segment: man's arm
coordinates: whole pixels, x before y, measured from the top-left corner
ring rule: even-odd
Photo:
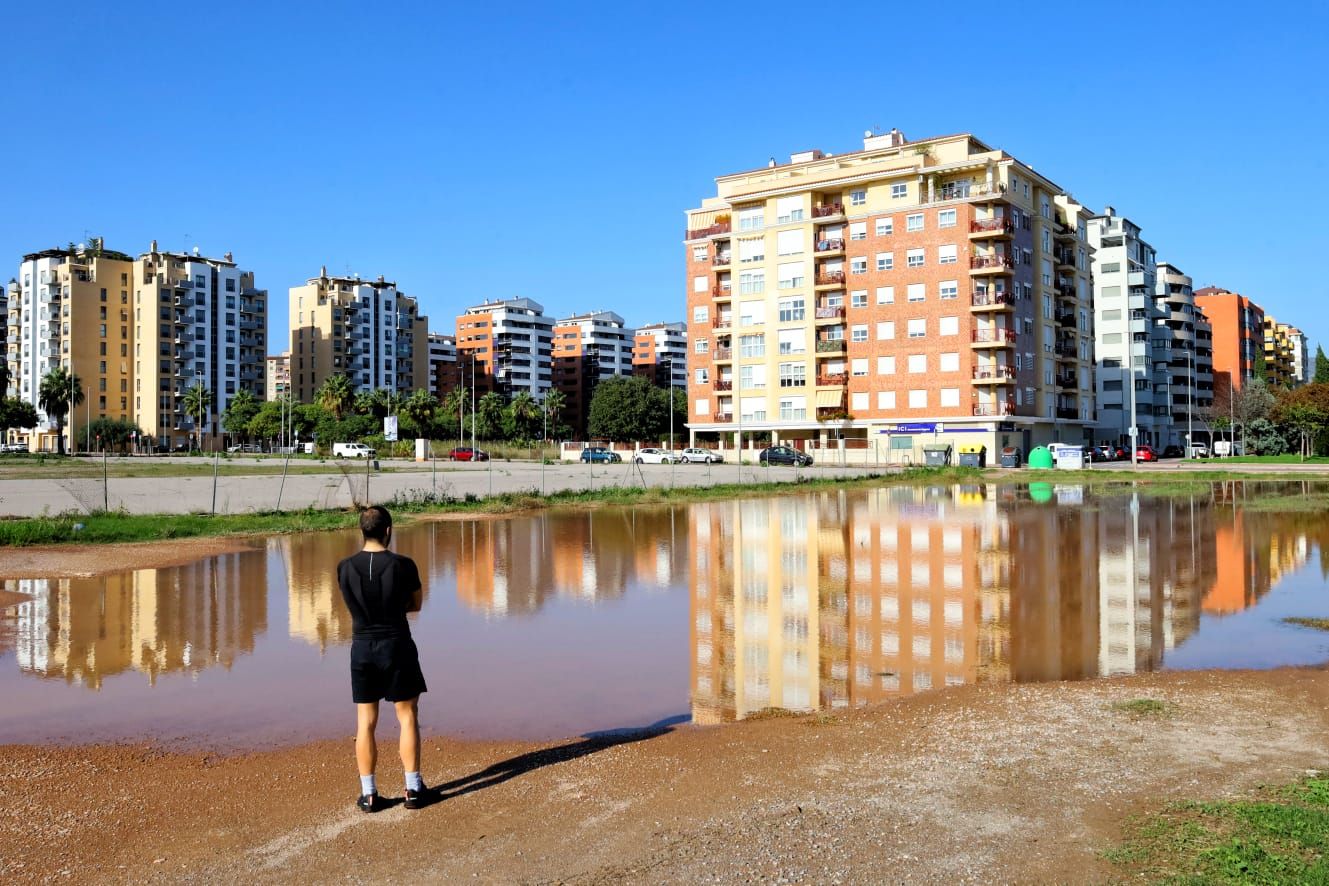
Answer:
[[[410,565],[410,575],[414,589],[407,612],[418,612],[422,609],[423,595],[423,589],[418,572],[418,568],[413,560],[406,560]]]

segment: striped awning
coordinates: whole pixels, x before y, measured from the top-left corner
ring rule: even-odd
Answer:
[[[843,392],[836,390],[820,390],[816,392],[816,406],[820,408],[841,406],[843,402]]]

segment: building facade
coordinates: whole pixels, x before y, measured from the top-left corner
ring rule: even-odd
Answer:
[[[266,399],[275,401],[283,398],[291,392],[290,357],[290,351],[277,355],[270,355],[265,358],[265,389]]]
[[[656,386],[686,389],[688,379],[687,364],[687,324],[683,322],[667,323],[651,323],[638,328],[635,333],[632,360],[634,374],[650,378]]]
[[[474,375],[476,392],[497,391],[509,399],[523,390],[542,402],[545,391],[553,386],[552,362],[553,320],[545,315],[543,306],[528,297],[505,300],[487,301],[469,308],[457,318],[456,342],[459,372],[463,381]]]
[[[1171,425],[1169,435],[1160,441],[1164,445],[1187,446],[1188,434],[1192,438],[1196,431],[1208,429],[1207,420],[1213,405],[1212,330],[1208,321],[1195,304],[1191,278],[1175,266],[1161,261],[1157,264],[1155,304],[1157,309],[1155,360],[1166,360],[1168,382],[1165,398],[1169,405]]]
[[[429,361],[429,390],[440,400],[449,392],[458,387],[460,383],[458,367],[456,341],[455,336],[438,333],[428,333]]]
[[[1292,386],[1300,386],[1310,382],[1313,374],[1307,339],[1304,333],[1296,327],[1281,323],[1291,351],[1292,365]]]
[[[1247,297],[1218,287],[1210,286],[1194,291],[1195,302],[1210,323],[1212,329],[1215,408],[1222,412],[1229,412],[1231,393],[1239,392],[1246,381],[1254,377],[1258,359],[1263,353],[1264,329],[1264,310]]]
[[[717,194],[687,212],[685,251],[688,307],[690,434],[730,441],[747,431],[768,432],[773,439],[806,448],[831,445],[879,451],[917,434],[944,434],[946,442],[984,444],[993,458],[1000,446],[1088,440],[1094,423],[1088,214],[1056,185],[1011,156],[966,134],[909,142],[895,132],[866,136],[862,151],[833,157],[816,150],[792,155],[788,163],[717,178]]]
[[[291,368],[292,388],[298,401],[311,403],[322,384],[333,374],[346,374],[356,392],[384,389],[405,394],[429,383],[428,319],[419,313],[417,300],[400,292],[395,284],[381,276],[372,282],[355,277],[330,277],[324,266],[319,276],[290,289]]]
[[[597,311],[558,320],[553,327],[552,368],[554,386],[564,394],[565,405],[559,420],[565,421],[575,436],[585,435],[591,398],[599,382],[610,377],[630,375],[633,370],[633,331],[625,326],[623,317],[613,312]]]

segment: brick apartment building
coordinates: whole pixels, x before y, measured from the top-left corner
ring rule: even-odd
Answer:
[[[553,321],[544,314],[543,306],[528,297],[489,301],[468,308],[456,321],[456,345],[459,376],[463,385],[470,387],[472,378],[478,395],[497,390],[507,398],[522,390],[542,402],[546,390],[553,386],[552,361]]]
[[[586,433],[591,399],[596,385],[604,379],[631,374],[633,369],[633,331],[625,327],[623,317],[613,312],[599,311],[569,317],[556,322],[553,329],[552,370],[554,384],[565,396],[565,407],[560,417],[560,422],[566,422],[575,437]]]
[[[864,137],[863,150],[835,157],[811,150],[791,156],[790,162],[718,177],[717,194],[688,212],[685,248],[690,359],[690,435],[732,443],[741,431],[762,431],[798,447],[826,446],[842,435],[847,449],[910,448],[914,434],[987,446],[991,458],[1000,446],[1087,441],[1094,425],[1093,341],[1087,213],[1058,186],[1009,155],[965,134],[909,142],[895,131]]]
[[[687,389],[687,324],[682,322],[670,323],[652,323],[638,328],[635,333],[632,358],[633,374],[648,378],[657,386]]]

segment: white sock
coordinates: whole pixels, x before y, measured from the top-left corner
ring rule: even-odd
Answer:
[[[376,779],[374,774],[362,775],[360,777],[362,795],[376,794]]]
[[[423,790],[424,786],[422,778],[419,772],[405,772],[406,789],[417,791]]]

